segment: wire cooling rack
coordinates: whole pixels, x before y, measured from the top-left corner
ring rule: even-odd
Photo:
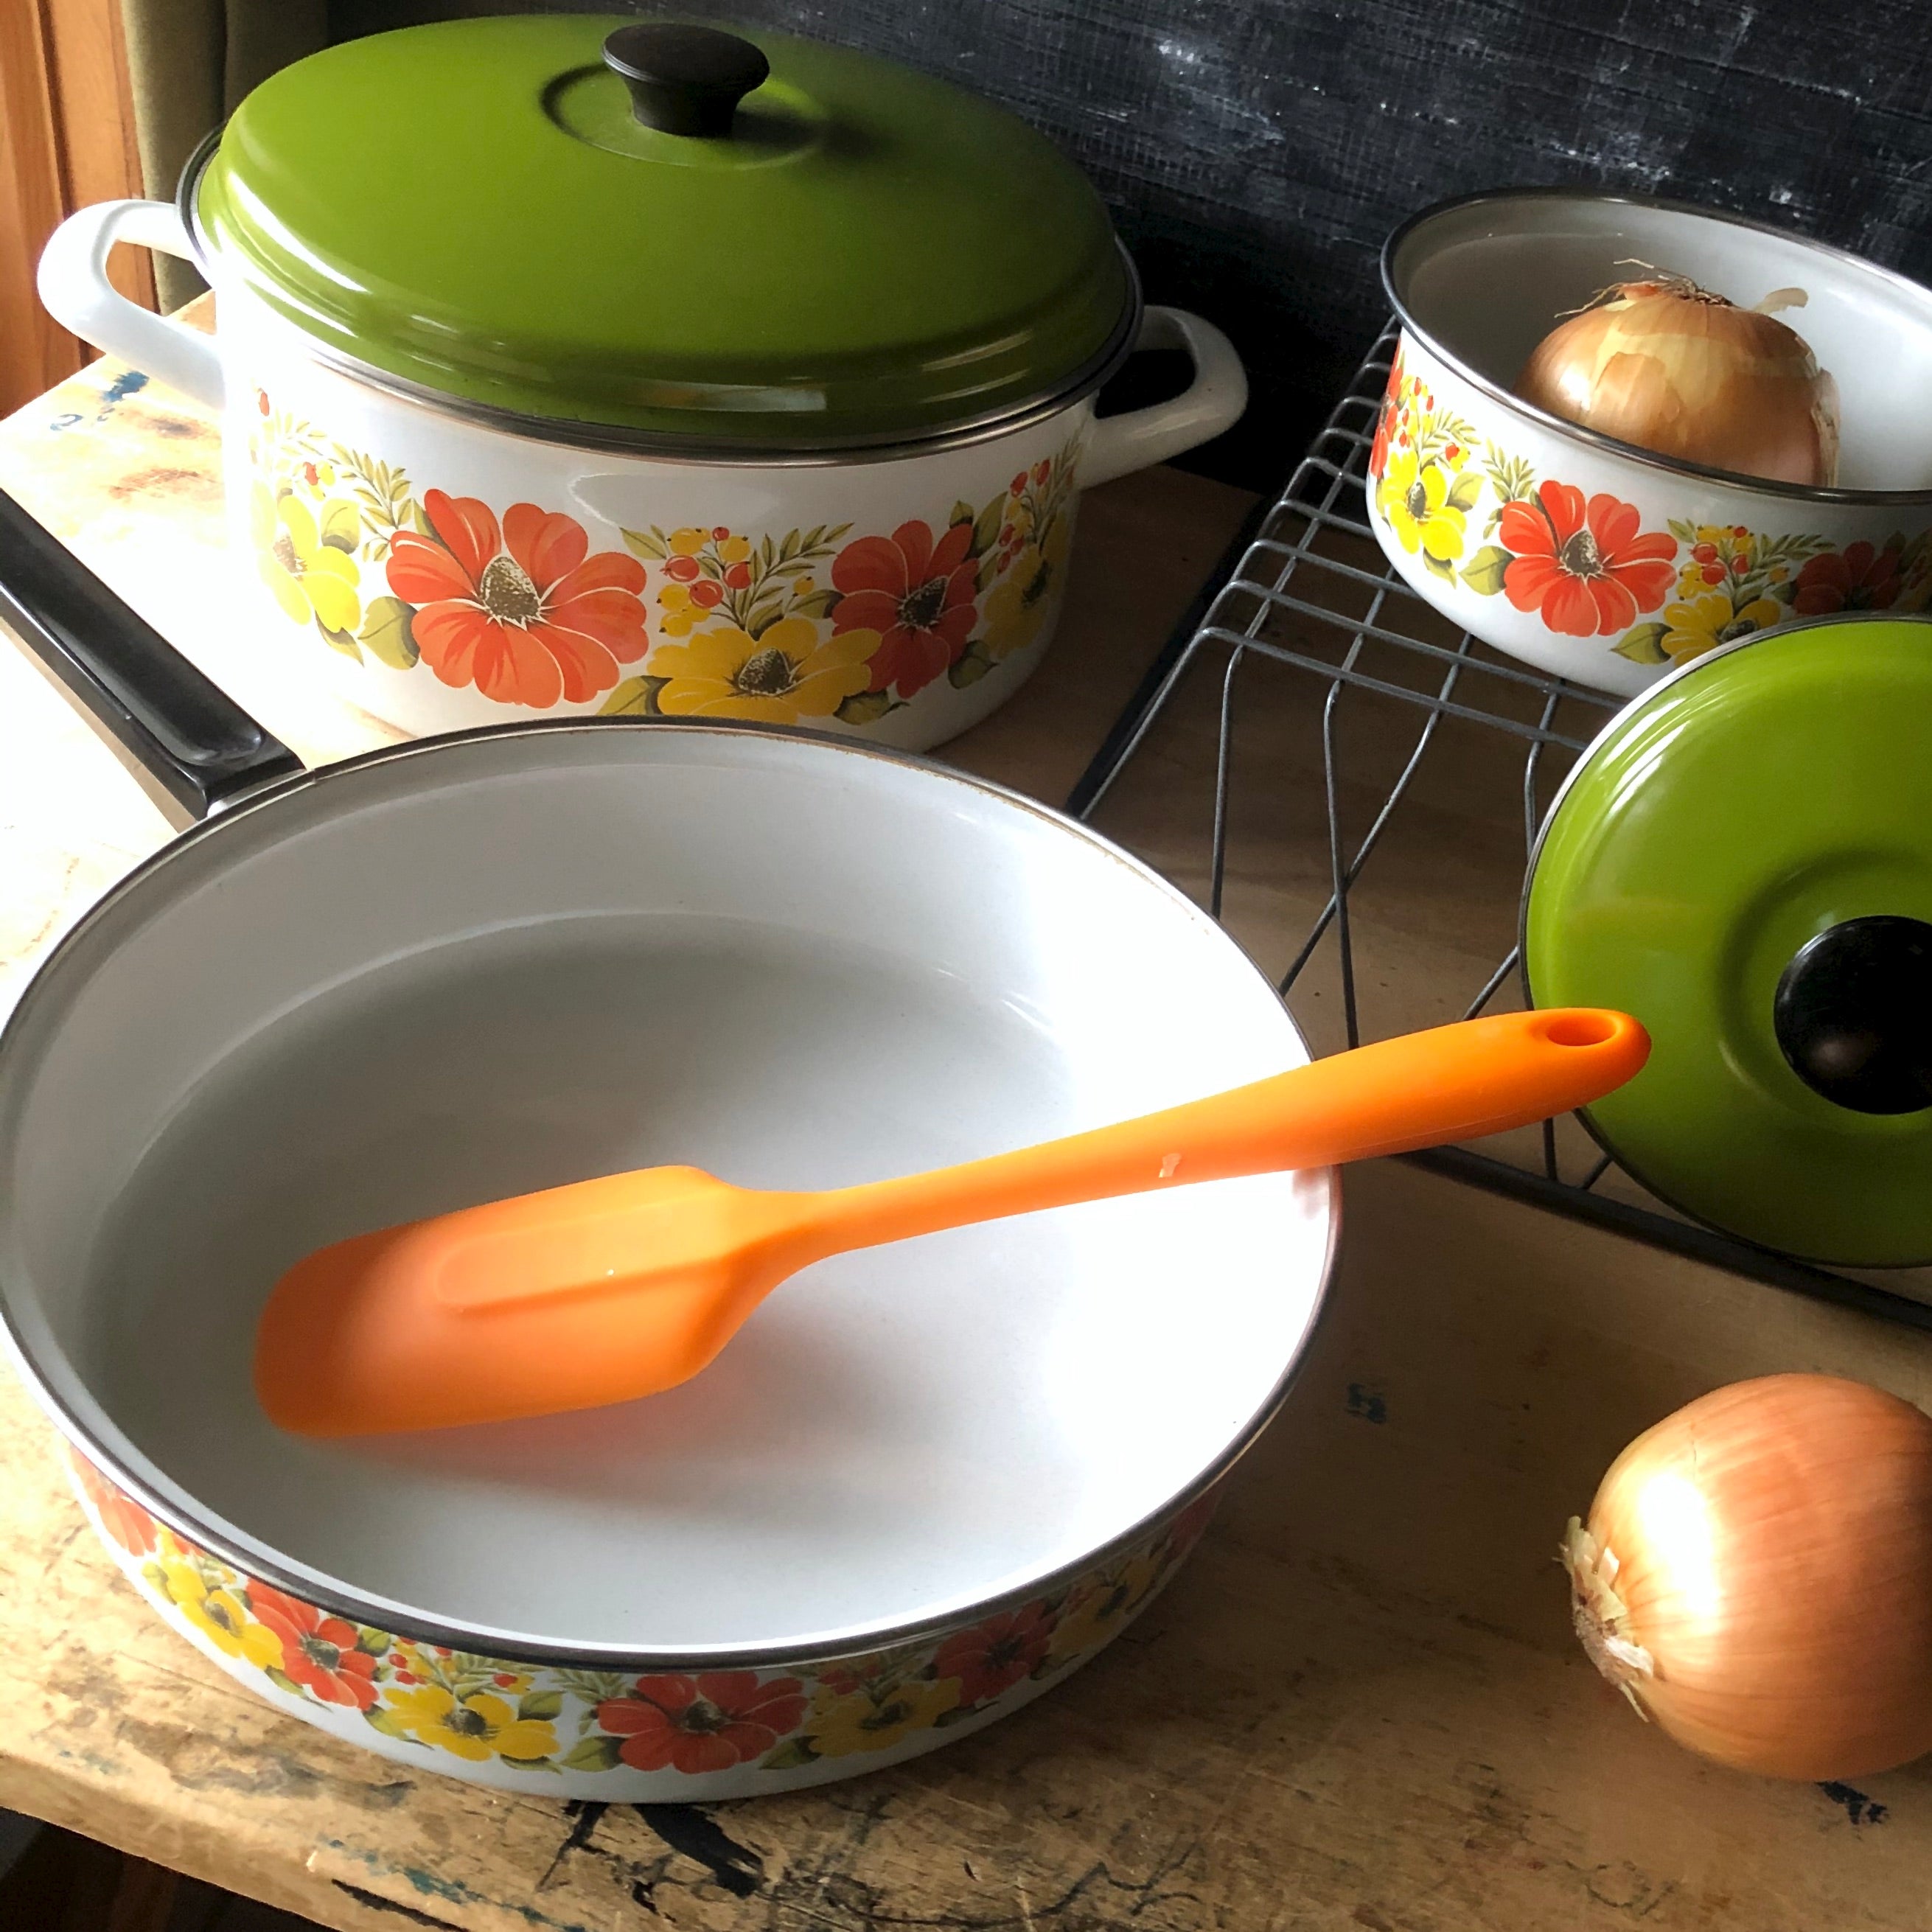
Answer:
[[[1439,617],[1387,566],[1364,517],[1367,456],[1396,340],[1394,326],[1378,340],[1276,501],[1257,505],[1068,800],[1070,812],[1107,826],[1187,886],[1261,959],[1317,1044],[1338,1046],[1522,1001],[1515,931],[1528,854],[1556,786],[1620,701],[1502,658]],[[1642,1190],[1570,1120],[1493,1142],[1408,1156],[1417,1165],[1766,1282],[1932,1330],[1932,1270],[1837,1273],[1689,1222]],[[1204,850],[1152,850],[1136,834],[1130,794],[1137,783],[1196,808]],[[1404,847],[1426,829],[1428,856],[1405,857]],[[1407,923],[1386,916],[1399,895]]]

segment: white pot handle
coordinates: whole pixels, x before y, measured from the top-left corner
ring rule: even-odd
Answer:
[[[192,260],[192,248],[176,206],[166,202],[126,199],[90,206],[68,218],[51,236],[40,259],[38,280],[41,302],[53,318],[76,336],[212,410],[222,407],[224,386],[218,351],[212,338],[177,321],[157,315],[129,300],[112,286],[106,272],[109,254],[118,240]]]
[[[1249,395],[1246,378],[1238,353],[1223,332],[1208,321],[1186,310],[1150,306],[1145,313],[1136,348],[1183,348],[1189,352],[1195,367],[1194,380],[1184,393],[1165,402],[1096,422],[1080,466],[1079,482],[1084,488],[1166,460],[1209,440],[1232,426],[1242,415]]]

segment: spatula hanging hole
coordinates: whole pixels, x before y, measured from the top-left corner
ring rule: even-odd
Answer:
[[[1552,1045],[1568,1047],[1600,1046],[1615,1037],[1618,1028],[1616,1019],[1606,1012],[1582,1012],[1560,1014],[1550,1018],[1544,1028],[1544,1037]]]

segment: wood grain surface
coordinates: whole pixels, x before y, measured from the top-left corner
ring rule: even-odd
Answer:
[[[1077,156],[1108,197],[1154,300],[1195,308],[1228,330],[1248,361],[1256,399],[1246,423],[1186,465],[1273,490],[1384,316],[1375,260],[1386,233],[1406,215],[1441,197],[1500,185],[1567,183],[1691,200],[1795,227],[1922,278],[1932,274],[1932,40],[1916,0],[1750,0],[1727,6],[1700,0],[706,0],[691,11],[866,47],[947,76],[1009,104]],[[332,0],[330,25],[338,39],[432,16],[532,10],[534,0]],[[564,0],[584,11],[626,11],[616,0]]]
[[[1638,1722],[1576,1650],[1554,1547],[1625,1439],[1694,1394],[1742,1375],[1822,1366],[1932,1400],[1932,1344],[1384,1164],[1348,1176],[1342,1263],[1324,1322],[1284,1414],[1238,1472],[1222,1514],[1173,1588],[1092,1666],[1005,1724],[898,1768],[798,1796],[709,1808],[575,1805],[490,1793],[342,1745],[274,1711],[216,1671],[152,1617],[93,1543],[59,1476],[55,1436],[10,1375],[0,1382],[0,1802],[350,1932],[430,1926],[472,1932],[1924,1932],[1932,1862],[1932,1766],[1847,1786],[1773,1785],[1704,1766]],[[197,410],[101,367],[0,427],[0,484],[21,496],[148,615],[311,758],[377,741],[381,728],[325,698],[243,618],[221,540],[212,427]],[[1159,472],[1095,492],[1084,514],[1065,630],[1032,686],[949,754],[1049,799],[1063,794],[1243,506],[1238,492]],[[9,651],[0,654],[0,949],[17,981],[58,925],[164,835],[159,818],[106,753]],[[1438,844],[1379,912],[1412,999],[1466,938],[1454,909],[1483,866],[1484,791],[1454,787],[1430,816]],[[1109,824],[1186,870],[1199,831],[1193,743],[1216,694],[1209,676],[1109,803]],[[1250,829],[1274,840],[1274,884],[1245,901],[1247,937],[1264,944],[1319,881],[1305,814],[1264,808]],[[1294,737],[1303,686],[1282,681],[1282,742]]]

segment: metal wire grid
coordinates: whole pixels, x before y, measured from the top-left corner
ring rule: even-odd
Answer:
[[[1320,723],[1329,894],[1278,984],[1286,999],[1332,936],[1346,1040],[1352,1047],[1363,1038],[1349,896],[1402,808],[1445,719],[1458,719],[1490,734],[1495,756],[1521,755],[1522,826],[1526,857],[1541,821],[1548,752],[1580,753],[1621,701],[1497,656],[1466,632],[1451,641],[1431,641],[1447,627],[1382,560],[1363,512],[1366,462],[1397,338],[1393,322],[1375,344],[1276,500],[1257,505],[1070,796],[1067,809],[1082,820],[1092,818],[1192,671],[1223,654],[1207,902],[1212,916],[1222,917],[1230,836],[1229,799],[1243,674],[1252,662],[1285,666],[1326,681]],[[1581,1172],[1564,1174],[1556,1123],[1544,1123],[1539,1165],[1523,1167],[1460,1147],[1408,1156],[1414,1163],[1763,1282],[1932,1331],[1932,1306],[1866,1280],[1823,1269],[1686,1220],[1658,1203],[1645,1206],[1598,1191],[1616,1163],[1593,1149]],[[1419,728],[1393,784],[1352,850],[1345,835],[1340,794],[1346,770],[1336,729],[1343,697],[1351,689],[1376,693],[1419,713]],[[1480,1014],[1519,974],[1519,950],[1512,946],[1467,1006],[1466,1017]],[[1653,1201],[1625,1175],[1624,1190]],[[1278,634],[1282,619],[1294,620],[1289,638]]]

